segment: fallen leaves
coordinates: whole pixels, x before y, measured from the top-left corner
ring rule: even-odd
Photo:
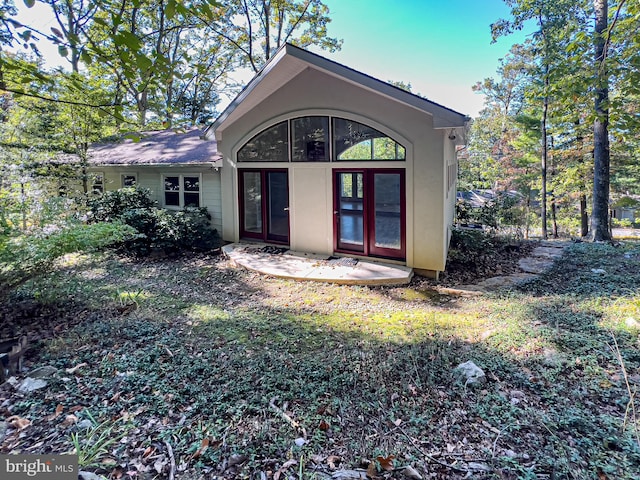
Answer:
[[[376,459],[382,470],[386,471],[390,471],[394,469],[394,461],[396,457],[393,455],[389,455],[388,457],[384,457],[380,456],[376,457]]]
[[[65,419],[61,424],[62,426],[67,427],[75,424],[79,421],[77,416],[73,414],[70,414],[65,417]]]
[[[55,412],[47,417],[46,416],[46,420],[50,421],[55,419],[61,415],[64,409],[63,405],[62,404],[58,404],[60,405],[57,405]]]
[[[19,431],[23,430],[28,427],[33,423],[25,418],[17,416],[19,415],[14,415],[7,418],[6,421],[8,425],[15,429]]]
[[[326,462],[329,468],[333,470],[337,468],[340,463],[341,463],[342,459],[340,456],[334,455],[330,455],[326,458]]]
[[[202,440],[200,446],[192,456],[192,459],[197,459],[208,449],[210,441],[211,440],[207,437]]]
[[[66,373],[67,373],[72,375],[77,373],[80,369],[88,365],[86,362],[82,362],[84,363],[80,363],[73,367],[65,369]]]

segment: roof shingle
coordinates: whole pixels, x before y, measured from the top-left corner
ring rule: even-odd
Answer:
[[[139,134],[141,138],[136,142],[129,138],[117,143],[93,144],[88,151],[90,163],[94,165],[141,165],[172,164],[176,165],[185,164],[212,163],[221,158],[217,151],[217,145],[215,141],[202,139],[202,131],[196,127],[185,131],[166,130],[143,132]]]

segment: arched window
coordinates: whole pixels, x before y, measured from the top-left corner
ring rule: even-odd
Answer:
[[[238,152],[238,161],[246,161],[285,162],[289,162],[288,120],[267,128],[255,136],[244,145]]]
[[[324,162],[329,161],[329,118],[325,116],[308,116],[296,118],[291,120],[292,135],[292,161],[315,162]]]
[[[406,149],[389,136],[367,125],[351,120],[341,118],[324,116],[305,116],[284,121],[265,129],[250,140],[239,150],[237,158],[238,162],[286,162],[290,161],[299,162],[359,161],[389,161],[406,160]],[[332,123],[331,132],[328,126]],[[330,145],[332,152],[330,156]]]
[[[371,127],[355,121],[339,118],[333,118],[333,124],[334,146],[334,154],[337,160],[405,160],[406,152],[404,147],[383,133]]]

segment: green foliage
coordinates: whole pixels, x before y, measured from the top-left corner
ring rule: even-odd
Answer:
[[[473,207],[467,200],[458,200],[456,204],[456,217],[457,223],[464,225],[480,225],[494,230],[498,230],[510,227],[522,227],[526,221],[526,213],[523,199],[514,192],[496,192],[491,199],[487,199],[481,206]]]
[[[609,178],[594,183],[594,157],[593,145],[602,145],[602,141],[594,141],[593,126],[597,115],[602,117],[605,111],[595,112],[593,99],[594,91],[602,86],[610,74],[609,97],[604,103],[610,114],[611,187],[613,192],[638,192],[638,161],[637,115],[633,115],[638,104],[637,34],[640,18],[637,2],[620,2],[609,10],[609,24],[604,35],[594,31],[595,2],[563,0],[552,2],[533,0],[509,0],[510,18],[497,20],[491,27],[494,40],[520,29],[533,27],[535,31],[523,45],[515,46],[498,71],[498,80],[487,79],[475,88],[488,96],[481,120],[485,130],[472,129],[471,147],[476,158],[497,159],[502,169],[495,177],[496,184],[504,178],[525,194],[524,187],[541,190],[543,180],[540,167],[542,122],[546,124],[546,182],[549,200],[568,207],[558,210],[559,223],[571,224],[571,216],[585,216],[586,197],[594,193],[588,204],[598,205],[597,212],[590,212],[591,220],[598,219],[597,225],[606,224],[607,198],[600,186],[609,184]],[[594,43],[607,43],[603,57],[594,61]],[[472,167],[479,172],[493,172],[492,168]],[[477,183],[470,188],[496,188]],[[522,168],[527,161],[531,164],[526,169]],[[521,168],[508,168],[519,163]],[[535,183],[532,174],[539,178]],[[515,55],[516,50],[525,55]]]
[[[149,210],[157,207],[157,202],[150,199],[150,193],[148,189],[134,188],[124,188],[105,192],[101,195],[89,199],[87,203],[90,213],[91,220],[95,222],[109,222],[120,219],[129,211],[138,209]]]
[[[455,228],[452,232],[452,236],[450,242],[449,256],[448,261],[453,262],[471,265],[476,264],[479,258],[495,248],[498,239],[496,236],[479,229]]]
[[[616,201],[614,202],[613,207],[616,208],[636,208],[640,206],[640,201],[631,197],[627,196],[623,196]]]
[[[90,225],[79,224],[69,227],[59,228],[55,226],[50,226],[37,230],[32,230],[25,234],[0,237],[0,282],[4,288],[10,288],[36,275],[44,273],[51,269],[57,259],[69,253],[93,251],[100,250],[123,242],[134,237],[136,233],[132,227],[118,222],[114,223],[98,223]]]
[[[58,83],[42,65],[26,65],[4,52],[0,55],[0,68],[3,72],[3,89],[16,94],[36,95],[52,102],[71,102],[69,106],[81,108],[86,107],[111,117],[118,123],[130,122],[145,125],[150,117],[158,124],[171,125],[173,121],[195,123],[212,119],[221,90],[239,88],[227,75],[234,69],[249,66],[257,72],[284,42],[291,42],[303,47],[316,46],[333,51],[340,48],[340,40],[328,36],[327,27],[331,20],[328,7],[320,0],[285,0],[272,4],[254,0],[221,2],[214,0],[191,2],[172,0],[165,2],[129,1],[119,4],[103,0],[92,2],[70,0],[45,2],[50,8],[57,23],[49,32],[38,31],[32,25],[15,22],[10,18],[17,13],[13,7],[4,6],[2,13],[6,18],[0,31],[0,41],[8,43],[19,42],[32,54],[39,55],[39,44],[45,42],[55,45],[60,56],[66,59],[73,74],[77,77],[72,89],[54,92],[41,88]],[[107,85],[108,97],[98,100],[93,95],[95,83],[102,81]]]
[[[92,221],[105,222],[120,221],[134,228],[138,234],[135,238],[128,240],[122,244],[123,251],[138,256],[146,256],[158,250],[170,255],[174,255],[188,251],[205,251],[220,247],[220,239],[215,229],[211,228],[211,217],[206,208],[187,208],[177,212],[157,208],[156,203],[149,198],[149,191],[144,189],[126,188],[108,192],[89,200],[90,216]]]
[[[236,270],[208,256],[132,263],[110,255],[86,255],[74,265],[22,286],[7,304],[33,304],[73,296],[77,303],[61,302],[51,316],[66,322],[74,314],[82,318],[43,343],[40,359],[61,369],[86,364],[75,375],[78,381],[53,381],[47,389],[25,398],[13,392],[12,412],[26,418],[46,418],[64,395],[63,407],[86,404],[89,391],[96,421],[88,431],[76,429],[80,447],[91,457],[90,433],[106,419],[121,418],[125,407],[128,420],[111,431],[109,439],[127,431],[127,442],[110,444],[109,457],[128,469],[168,465],[163,443],[171,444],[176,461],[190,478],[206,475],[230,458],[247,458],[232,471],[216,472],[219,477],[249,476],[270,464],[275,472],[290,458],[333,455],[340,444],[341,470],[357,468],[362,459],[403,452],[406,463],[444,479],[465,476],[428,460],[415,438],[439,438],[444,463],[463,469],[472,464],[457,460],[474,451],[473,462],[487,465],[495,471],[478,477],[593,479],[600,470],[610,479],[636,480],[640,458],[629,402],[639,403],[635,391],[640,360],[638,337],[640,314],[640,243],[626,242],[621,245],[578,243],[569,247],[555,269],[515,291],[471,297],[440,293],[438,300],[421,295],[424,280],[402,287],[364,287],[284,281]],[[23,438],[24,447],[37,454],[55,434],[61,451],[74,446],[55,421],[49,421]],[[480,388],[465,388],[452,382],[452,368],[471,359],[487,373],[487,382]],[[495,248],[497,240],[472,232],[467,240],[456,245],[476,250]],[[302,433],[269,404],[276,405],[306,431],[304,446],[292,443]],[[135,314],[117,307],[133,302],[141,288],[149,301],[140,301]],[[323,474],[305,465],[304,479]],[[629,375],[630,389],[625,385],[620,359]],[[397,295],[408,289],[415,295]],[[373,430],[391,435],[371,435]]]
[[[92,425],[87,428],[77,432],[71,433],[70,440],[78,457],[78,465],[83,468],[90,467],[99,467],[104,457],[110,454],[111,450],[115,447],[126,434],[129,426],[120,421],[108,419],[102,422],[98,423],[94,417],[87,411],[88,418]]]
[[[627,219],[612,219],[612,223],[613,227],[626,228],[632,228],[634,224],[631,220]]]

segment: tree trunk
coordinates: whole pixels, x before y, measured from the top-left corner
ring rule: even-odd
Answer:
[[[580,207],[581,229],[581,237],[587,237],[589,230],[589,219],[587,211],[587,196],[583,192],[580,196]]]
[[[582,238],[588,237],[589,229],[589,221],[587,211],[587,197],[586,193],[587,189],[586,181],[581,188],[579,200],[580,228],[580,234]],[[577,135],[576,142],[578,151],[577,152],[577,160],[580,165],[585,164],[584,147],[584,140],[580,128],[580,120],[579,118],[574,121]]]
[[[531,192],[531,188],[527,193],[526,207],[525,210],[526,214],[525,221],[525,232],[524,237],[525,239],[529,239],[530,227],[530,210],[531,210],[530,206]]]
[[[548,155],[547,132],[548,97],[545,94],[543,108],[543,114],[541,122],[542,149],[541,158],[541,212],[542,234],[542,239],[547,239],[548,235],[547,228],[547,163]],[[545,83],[548,87],[548,75],[546,75]]]
[[[608,7],[607,0],[594,0],[595,24],[595,59],[594,63],[597,70],[595,96],[595,108],[596,118],[594,122],[594,169],[593,206],[591,220],[591,241],[601,241],[612,240],[608,222],[609,212],[610,164],[610,158],[608,134],[608,123],[609,119],[608,104],[608,89],[609,77],[606,65],[605,37],[608,27]]]
[[[559,236],[558,232],[557,217],[557,207],[555,195],[552,192],[551,197],[551,205],[552,227],[552,237],[554,238],[558,238]]]
[[[26,231],[27,225],[27,217],[26,194],[25,183],[21,182],[21,202],[22,224],[22,229]]]
[[[146,124],[146,117],[148,106],[148,93],[146,90],[138,93],[138,97],[136,103],[137,103],[138,115],[139,119],[138,119],[140,126],[144,127]]]
[[[79,68],[80,54],[76,39],[79,35],[79,31],[78,24],[75,20],[75,16],[74,7],[71,1],[66,3],[67,14],[68,28],[70,33],[73,33],[73,40],[70,40],[71,53],[71,57],[70,61],[73,74],[74,73],[79,73]]]

